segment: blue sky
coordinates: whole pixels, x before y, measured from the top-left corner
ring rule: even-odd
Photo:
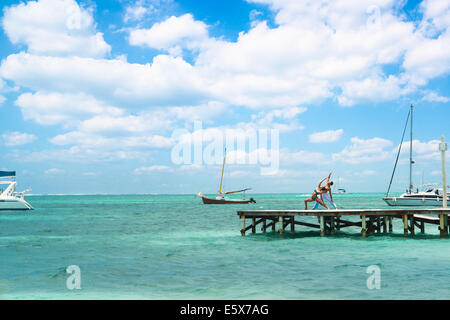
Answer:
[[[86,1],[62,0],[13,1],[2,1],[0,44],[0,169],[16,170],[21,188],[32,187],[37,194],[146,193],[215,193],[218,187],[220,164],[176,164],[170,155],[177,143],[172,134],[183,128],[190,139],[202,133],[205,147],[213,132],[242,134],[243,130],[279,130],[279,169],[271,174],[261,175],[261,164],[237,163],[230,159],[225,172],[225,189],[252,187],[255,192],[310,192],[320,179],[331,170],[349,192],[384,192],[388,184],[409,105],[414,104],[414,184],[441,181],[438,144],[441,134],[450,139],[450,1],[395,1],[385,0],[353,1],[237,0],[220,1],[190,0]],[[404,191],[408,183],[407,152],[409,141],[408,135],[393,186],[393,191]],[[194,121],[201,121],[204,130],[194,133]],[[239,151],[228,150],[231,157]],[[251,150],[241,150],[246,156]]]

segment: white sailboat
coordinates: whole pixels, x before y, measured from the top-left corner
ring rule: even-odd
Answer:
[[[414,186],[412,180],[412,166],[414,162],[412,158],[412,152],[413,148],[412,144],[413,138],[413,105],[411,105],[403,133],[402,140],[400,144],[396,160],[388,189],[386,195],[383,199],[389,206],[442,206],[443,202],[443,190],[438,188],[427,188],[423,191],[419,191],[418,186],[414,192]],[[398,197],[389,197],[389,193],[392,182],[401,150],[402,145],[409,117],[410,119],[410,138],[409,181],[409,187],[406,192]],[[447,201],[450,201],[450,197],[447,197]]]
[[[341,185],[340,182],[340,178],[338,178],[337,187],[336,191],[333,192],[336,194],[344,194],[346,193],[346,189],[343,188],[339,185]]]
[[[0,171],[0,178],[9,178],[8,180],[4,180],[0,181],[0,211],[23,210],[33,210],[33,208],[24,198],[25,193],[31,190],[31,189],[26,190],[22,192],[16,192],[15,189],[17,185],[15,178],[16,174],[15,171]],[[5,188],[2,187],[5,186]]]

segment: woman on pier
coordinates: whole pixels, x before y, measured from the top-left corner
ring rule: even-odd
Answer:
[[[323,193],[321,198],[324,203],[325,203],[325,200],[331,205],[333,209],[337,209],[337,207],[334,202],[333,199],[331,186],[333,185],[333,181],[330,181],[330,179],[332,172],[330,172],[329,176],[325,179],[327,179],[327,181],[324,187],[327,191],[324,193]],[[313,209],[317,209],[319,205],[319,204],[317,201]]]
[[[317,205],[318,204],[319,204],[329,209],[327,205],[324,203],[323,198],[323,194],[328,192],[327,188],[325,186],[321,186],[321,184],[328,178],[324,178],[319,184],[317,188],[314,190],[311,197],[305,200],[304,199],[305,206],[305,210],[307,210],[307,203],[310,202],[315,201]],[[319,198],[320,195],[320,200]]]

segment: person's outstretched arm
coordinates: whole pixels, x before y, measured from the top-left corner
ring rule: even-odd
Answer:
[[[327,183],[329,181],[332,174],[332,173],[331,171],[327,178]]]
[[[328,178],[323,178],[325,179],[321,180],[318,186],[319,190],[321,186],[321,184]]]

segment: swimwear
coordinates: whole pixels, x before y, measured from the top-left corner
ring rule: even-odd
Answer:
[[[326,199],[328,203],[329,201],[329,204],[334,208],[332,209],[337,209],[337,207],[331,199],[328,193],[325,193],[324,195],[323,193],[324,203]],[[319,203],[317,200],[313,209],[317,209],[319,207]]]

